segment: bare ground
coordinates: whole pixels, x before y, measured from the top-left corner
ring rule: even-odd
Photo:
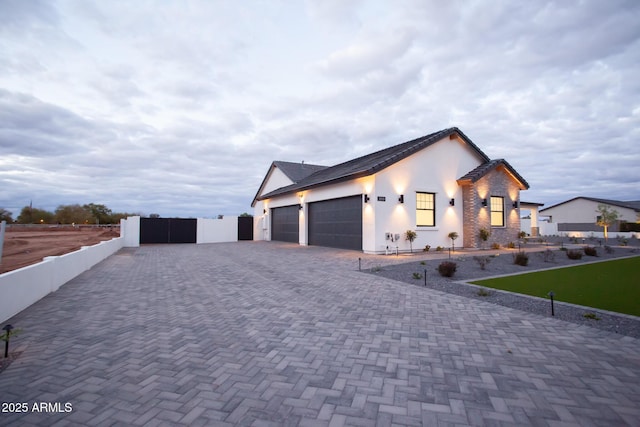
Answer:
[[[117,228],[113,230],[78,227],[60,227],[29,229],[8,228],[5,233],[5,238],[2,256],[0,263],[0,274],[40,262],[44,257],[63,255],[78,250],[83,246],[91,246],[103,241],[119,237],[119,232]]]

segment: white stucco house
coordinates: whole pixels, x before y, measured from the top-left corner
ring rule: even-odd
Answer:
[[[598,218],[598,205],[605,205],[618,212],[618,222],[609,227],[609,232],[613,232],[620,231],[620,226],[621,222],[636,223],[640,210],[640,201],[622,201],[589,197],[576,197],[540,210],[540,215],[547,217],[550,224],[556,224],[558,233],[569,232],[600,232],[604,229],[600,226],[596,225]]]
[[[404,237],[406,230],[413,230],[418,235],[411,247],[420,250],[427,245],[449,247],[452,241],[447,237],[451,232],[459,233],[455,246],[478,247],[480,243],[478,235],[481,228],[491,230],[490,242],[506,243],[515,240],[520,230],[519,204],[521,191],[529,188],[528,184],[505,159],[490,160],[462,131],[454,127],[437,132],[330,167],[300,163],[276,161],[272,163],[253,200],[254,216],[254,240],[273,240],[358,250],[367,253],[384,253],[390,251],[408,251],[411,245]]]

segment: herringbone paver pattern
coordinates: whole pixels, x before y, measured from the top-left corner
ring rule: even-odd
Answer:
[[[0,425],[76,425],[315,426],[470,425],[605,426],[640,425],[640,341],[593,329],[356,272],[358,256],[371,263],[385,261],[355,253],[282,244],[245,242],[236,244],[147,246],[119,252],[10,321],[25,332],[14,344],[23,346],[24,354],[0,375],[0,402],[71,402],[73,409],[68,413],[0,413]]]

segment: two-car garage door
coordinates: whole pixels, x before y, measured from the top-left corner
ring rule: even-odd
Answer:
[[[362,195],[309,203],[308,208],[308,244],[313,245],[358,250],[362,250]],[[272,240],[291,242],[299,243],[299,205],[295,205],[271,209]]]

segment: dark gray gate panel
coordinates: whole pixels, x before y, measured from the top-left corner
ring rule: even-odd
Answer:
[[[347,249],[362,250],[362,195],[357,196],[335,199],[325,201],[310,203],[308,207],[308,227],[309,245],[315,245]]]
[[[196,243],[197,239],[197,219],[189,219],[171,218],[169,224],[169,243]]]
[[[197,235],[197,219],[165,218],[141,218],[140,229],[140,244],[171,243],[196,243]]]
[[[299,205],[293,205],[284,207],[272,208],[271,211],[271,239],[277,241],[282,241],[286,242],[299,243]]]
[[[140,218],[140,244],[146,244],[169,243],[169,218]]]
[[[252,216],[239,216],[238,219],[238,241],[247,240],[253,240],[253,230],[254,224]]]

